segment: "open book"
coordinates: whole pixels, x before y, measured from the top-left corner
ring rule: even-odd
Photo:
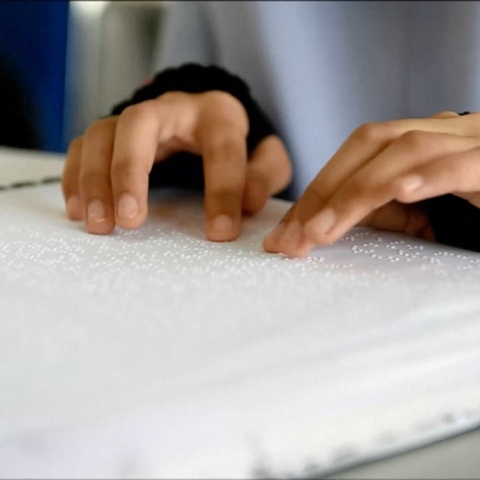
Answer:
[[[204,239],[202,201],[197,195],[174,191],[152,192],[148,222],[137,231],[116,231],[107,237],[86,234],[81,224],[66,220],[59,183],[1,190],[0,196],[0,477],[172,477],[219,478],[290,477],[322,475],[356,463],[408,449],[473,428],[480,423],[480,255],[395,234],[356,227],[334,246],[316,249],[304,260],[264,253],[260,242],[289,206],[288,202],[272,199],[258,216],[244,220],[241,237],[233,243],[212,243]],[[59,158],[0,150],[0,177],[7,183],[58,176],[63,165]],[[24,161],[30,162],[28,173],[20,168]]]

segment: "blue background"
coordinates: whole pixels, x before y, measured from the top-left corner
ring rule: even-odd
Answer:
[[[63,152],[67,149],[64,134],[64,108],[66,51],[69,1],[16,1],[0,0],[0,61],[6,63],[23,87],[28,101],[31,105],[31,114],[40,139],[40,147],[45,150]]]

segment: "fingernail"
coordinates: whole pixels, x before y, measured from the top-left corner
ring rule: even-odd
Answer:
[[[100,200],[96,199],[91,201],[88,205],[87,212],[87,216],[88,222],[97,223],[106,220],[106,212],[104,204]]]
[[[133,195],[128,193],[125,193],[120,196],[117,207],[117,214],[119,218],[130,219],[134,217],[138,214],[139,210],[138,202]]]
[[[233,221],[231,217],[225,214],[221,214],[214,218],[212,222],[212,229],[216,233],[229,233],[232,231],[233,227]]]
[[[77,218],[81,216],[80,207],[80,201],[78,196],[76,195],[71,195],[67,200],[66,206],[67,216],[72,219]]]
[[[327,208],[308,221],[305,227],[305,233],[308,238],[314,241],[316,237],[321,237],[328,234],[334,226],[337,218],[335,213],[332,208]]]

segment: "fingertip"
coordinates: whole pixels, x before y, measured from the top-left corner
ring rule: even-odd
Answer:
[[[268,234],[264,238],[262,244],[265,251],[269,253],[281,253],[289,257],[294,258],[303,257],[309,253],[315,245],[307,239],[303,233],[301,224],[296,219],[288,223],[281,222]]]
[[[302,242],[302,244],[295,246],[289,246],[281,245],[272,241],[268,236],[263,239],[262,246],[265,252],[275,254],[282,254],[290,258],[300,258],[304,257],[313,249],[314,245],[309,243]]]
[[[106,234],[110,233],[114,230],[115,226],[112,209],[103,201],[99,199],[93,199],[88,204],[84,215],[85,221],[85,228],[88,233],[97,234]]]
[[[66,215],[70,220],[75,221],[82,220],[84,217],[83,209],[81,203],[79,196],[74,193],[67,198],[66,203]]]
[[[118,226],[125,229],[134,229],[139,227],[145,219],[146,215],[146,207],[142,208],[140,205],[140,201],[130,192],[123,192],[120,196],[117,202],[115,212],[115,221]]]
[[[281,222],[264,237],[262,244],[264,250],[270,253],[278,253],[280,250],[279,245],[279,241],[284,233],[287,225],[283,222]]]
[[[85,224],[85,230],[89,233],[95,235],[107,235],[111,233],[112,233],[115,228],[115,224],[113,222],[103,221],[102,222],[98,222],[94,224],[93,224],[89,222]]]
[[[221,242],[230,241],[234,240],[239,236],[240,230],[239,221],[234,219],[232,216],[223,213],[206,222],[205,232],[208,239],[212,241]]]
[[[242,214],[241,207],[241,196],[236,193],[226,192],[206,192],[204,198],[205,220],[205,234],[208,239],[212,241],[217,241],[221,242],[235,240],[240,234],[240,227]]]

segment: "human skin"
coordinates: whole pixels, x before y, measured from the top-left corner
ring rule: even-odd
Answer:
[[[333,244],[355,225],[365,225],[380,229],[405,233],[434,241],[434,235],[426,215],[417,202],[444,194],[451,193],[467,200],[480,209],[480,113],[461,116],[453,112],[441,112],[429,118],[396,120],[362,125],[351,134],[280,221],[276,228],[265,237],[263,244],[265,251],[281,253],[294,257],[305,256],[313,247]]]
[[[246,146],[248,119],[245,109],[238,100],[226,92],[211,91],[203,93],[168,92],[156,98],[126,108],[121,114],[96,121],[69,146],[62,181],[67,214],[70,220],[82,220],[88,233],[108,234],[117,226],[128,229],[139,228],[147,217],[148,177],[153,165],[182,150],[203,157],[204,178],[205,236],[212,241],[232,241],[240,235],[242,214],[254,214],[261,210],[269,197],[283,190],[291,182],[292,166],[285,146],[278,136],[271,135],[262,140],[248,157]],[[452,112],[441,112],[428,118],[405,119],[365,124],[355,129],[311,182],[305,191],[263,241],[265,251],[295,257],[305,256],[313,248],[334,243],[356,224],[405,233],[430,240],[435,239],[427,217],[418,201],[452,192],[480,208],[480,112],[462,116]]]
[[[87,231],[94,234],[108,234],[117,226],[127,229],[137,229],[147,218],[148,177],[154,162],[160,162],[175,153],[185,151],[202,156],[205,182],[204,200],[206,237],[213,241],[228,241],[236,239],[240,232],[242,214],[254,214],[261,210],[269,197],[284,189],[291,180],[292,171],[290,159],[282,141],[275,134],[264,138],[248,156],[246,142],[248,131],[248,117],[242,104],[230,94],[218,90],[194,94],[180,92],[168,92],[154,99],[128,107],[119,115],[98,120],[88,127],[84,135],[73,140],[69,146],[62,181],[62,187],[68,217],[72,220],[83,220]]]

